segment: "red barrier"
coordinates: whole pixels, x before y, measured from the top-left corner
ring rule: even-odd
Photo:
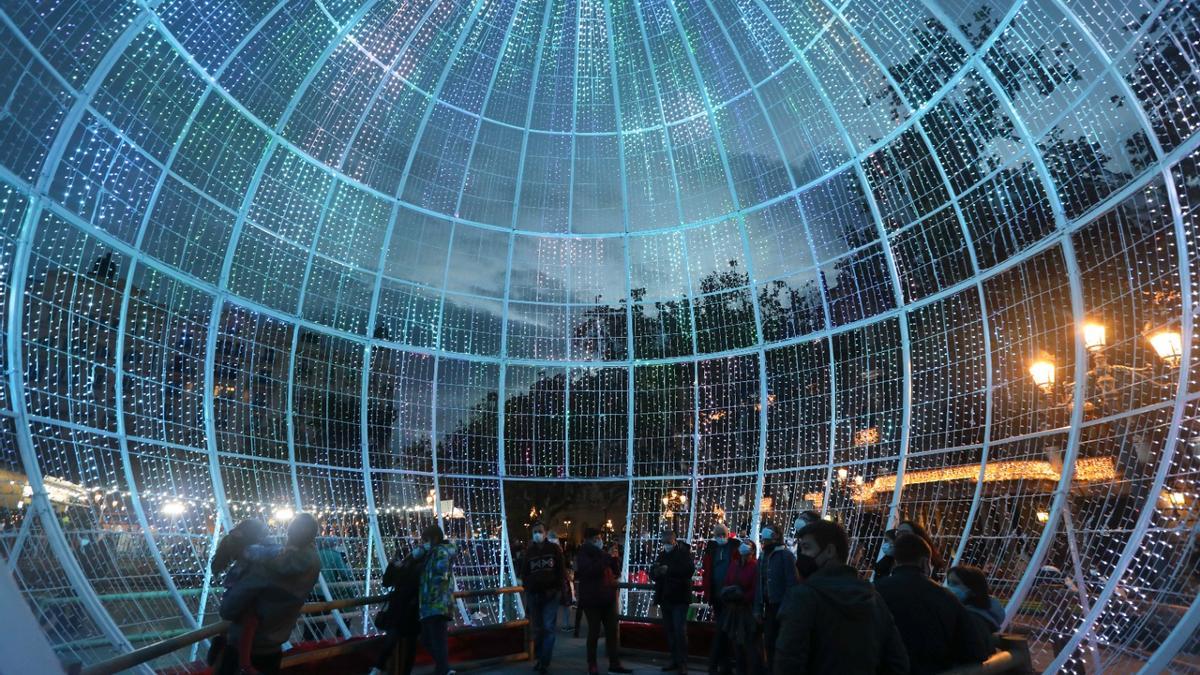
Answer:
[[[622,621],[620,625],[622,648],[666,653],[668,649],[662,624],[636,621]],[[706,659],[710,653],[714,630],[713,623],[689,622],[687,627],[689,650],[689,655]]]

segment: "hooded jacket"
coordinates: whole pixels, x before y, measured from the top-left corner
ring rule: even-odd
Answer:
[[[989,634],[998,632],[1003,624],[1005,616],[1004,608],[995,597],[989,597],[989,605],[987,609],[980,608],[970,604],[964,605],[973,618],[975,618],[980,622],[980,626]]]
[[[606,608],[611,606],[617,601],[618,591],[617,580],[621,564],[619,559],[589,543],[585,543],[579,550],[576,560],[576,577],[578,589],[578,606],[582,608]]]
[[[921,568],[909,565],[897,565],[892,571],[891,575],[878,581],[876,588],[891,611],[910,658],[911,672],[915,675],[940,673],[960,665],[979,664],[993,653],[986,633],[981,631],[966,609],[950,591],[930,579]]]
[[[650,575],[654,582],[654,601],[661,606],[672,605],[690,604],[692,597],[692,580],[695,570],[695,566],[690,545],[678,540],[671,551],[660,551],[650,570]],[[658,569],[666,567],[665,572],[660,574]]]
[[[802,584],[792,587],[779,610],[780,629],[776,643],[774,675],[834,674],[851,673],[901,675],[908,673],[908,657],[892,617],[883,599],[871,584],[858,578],[856,570],[846,565],[830,565],[820,569]]]
[[[431,546],[424,557],[426,558],[419,585],[420,591],[419,601],[420,605],[420,616],[422,620],[434,617],[450,617],[451,590],[453,575],[451,567],[452,560],[457,551],[456,545],[448,542],[444,542],[436,546]]]

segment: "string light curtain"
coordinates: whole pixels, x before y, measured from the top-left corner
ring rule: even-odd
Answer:
[[[745,537],[813,508],[851,530],[853,564],[868,571],[886,529],[905,519],[922,523],[949,560],[983,567],[1014,628],[1029,632],[1038,668],[1157,672],[1196,667],[1199,410],[1195,362],[1200,183],[1200,6],[1192,0],[863,0],[281,0],[277,1],[7,0],[0,5],[0,320],[5,378],[0,385],[0,551],[63,661],[93,662],[213,620],[221,589],[206,570],[216,540],[242,517],[261,517],[279,531],[297,511],[315,512],[346,567],[324,573],[318,592],[330,598],[376,592],[387,559],[435,521],[463,545],[456,572],[464,590],[513,583],[504,481],[612,480],[628,487],[627,519],[614,525],[630,580],[644,574],[664,523],[696,542],[718,521]],[[455,621],[483,625],[520,611],[510,602],[461,602]],[[372,630],[368,616],[340,613],[306,628],[344,637]],[[646,593],[627,593],[626,611],[654,612]]]

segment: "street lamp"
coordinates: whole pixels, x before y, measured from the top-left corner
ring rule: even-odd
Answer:
[[[1051,393],[1054,387],[1056,378],[1054,362],[1047,357],[1041,357],[1031,363],[1029,367],[1029,372],[1034,384],[1047,393]]]
[[[1150,333],[1147,337],[1156,353],[1169,367],[1174,368],[1179,367],[1182,356],[1182,336],[1179,330],[1173,329],[1163,329]]]
[[[1096,322],[1086,322],[1082,328],[1082,333],[1085,346],[1089,352],[1097,352],[1103,349],[1106,345],[1106,329],[1103,324]]]

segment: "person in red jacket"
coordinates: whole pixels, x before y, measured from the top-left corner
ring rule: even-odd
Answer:
[[[753,610],[759,584],[758,567],[754,544],[747,539],[740,543],[738,560],[730,564],[725,580],[725,586],[722,591],[722,601],[725,607],[723,632],[733,644],[737,672],[742,675],[756,675],[765,671],[765,664],[761,631]]]
[[[728,638],[720,628],[724,614],[724,606],[721,600],[721,593],[730,566],[739,561],[741,556],[739,550],[741,541],[735,537],[731,537],[727,527],[722,523],[715,523],[711,531],[711,538],[705,547],[702,565],[702,591],[712,609],[714,623],[716,628],[709,660],[709,672],[713,674],[719,673],[723,675],[732,672],[731,658],[733,649]]]

